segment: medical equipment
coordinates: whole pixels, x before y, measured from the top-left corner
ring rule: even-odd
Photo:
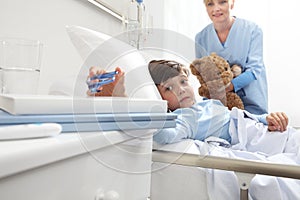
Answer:
[[[39,132],[44,135],[52,134],[53,130],[58,133],[57,126],[60,126],[60,132],[74,132],[83,131],[87,132],[96,131],[129,130],[152,129],[174,127],[177,116],[175,114],[162,112],[160,113],[139,113],[133,112],[125,113],[98,113],[76,114],[55,114],[13,115],[5,112],[0,109],[0,141],[2,138],[7,139],[10,137],[14,138],[19,137],[24,137],[22,138],[38,136],[36,132]],[[127,104],[126,100],[125,100],[119,104]],[[58,124],[53,127],[53,123]]]
[[[130,112],[135,113],[156,113],[167,112],[167,102],[162,100],[154,99],[143,99],[141,98],[137,99],[130,97],[103,97],[99,98],[89,97],[75,97],[60,95],[28,95],[6,94],[2,94],[0,97],[0,109],[14,115],[43,114],[68,114],[105,113],[112,113],[112,108],[115,113],[126,113]],[[148,104],[147,108],[144,104]]]
[[[110,72],[102,74],[96,75],[90,78],[88,78],[86,82],[91,93],[95,93],[100,92],[102,91],[98,89],[98,88],[104,85],[114,82],[115,78],[115,75],[119,73],[116,71],[112,71],[114,72]],[[98,80],[98,82],[94,81],[97,80]]]
[[[9,140],[0,142],[0,151],[5,153],[0,156],[1,165],[0,180],[0,191],[2,199],[19,199],[19,198],[35,200],[41,199],[45,196],[55,196],[57,200],[70,199],[88,199],[95,196],[94,200],[111,199],[111,194],[115,194],[122,199],[138,200],[149,198],[150,192],[152,137],[155,130],[166,125],[174,127],[176,115],[166,112],[166,102],[162,100],[155,100],[109,97],[98,98],[90,97],[85,98],[42,96],[35,97],[29,96],[23,98],[19,95],[13,96],[4,95],[0,100],[1,104],[5,100],[7,109],[9,104],[12,111],[22,111],[23,114],[13,115],[6,112],[0,113],[0,125],[6,126],[11,122],[13,129],[14,124],[41,121],[55,121],[62,126],[62,132],[74,123],[76,129],[67,134],[60,134],[55,137],[47,137],[39,139]],[[68,110],[72,106],[77,103],[83,113],[39,114],[25,114],[23,108],[31,100],[31,105],[48,103],[51,108],[50,111],[69,106],[64,111]],[[23,189],[16,193],[10,192],[16,186]],[[48,183],[41,188],[41,180]],[[93,122],[92,126],[85,126],[88,122]],[[98,128],[92,131],[85,128]],[[107,113],[98,113],[94,110],[102,111]],[[89,109],[88,104],[94,109]],[[67,189],[62,185],[68,185]],[[84,111],[81,107],[86,106]],[[48,102],[53,100],[53,104]]]

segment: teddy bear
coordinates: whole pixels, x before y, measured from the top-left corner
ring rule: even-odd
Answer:
[[[230,66],[228,62],[223,58],[219,56],[215,53],[212,53],[208,56],[202,57],[201,59],[197,59],[193,61],[190,65],[191,73],[196,76],[200,83],[200,88],[199,86],[198,92],[200,95],[209,99],[218,99],[226,106],[231,110],[234,106],[241,109],[245,109],[243,103],[240,97],[233,91],[225,93],[225,88],[230,84],[232,79],[237,76],[241,73],[241,67],[237,65]]]

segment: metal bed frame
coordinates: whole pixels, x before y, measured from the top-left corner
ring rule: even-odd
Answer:
[[[154,149],[152,153],[152,161],[157,162],[173,164],[179,165],[199,167],[223,170],[235,172],[238,178],[240,187],[240,200],[248,200],[248,189],[251,181],[253,177],[257,174],[297,179],[300,179],[300,166],[279,164],[270,163],[258,161],[253,161],[220,157],[212,156],[205,156],[193,154],[177,152],[162,150],[156,150]]]

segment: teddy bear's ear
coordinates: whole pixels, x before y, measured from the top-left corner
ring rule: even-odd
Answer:
[[[203,59],[197,59],[193,61],[190,65],[190,67],[192,74],[197,75],[201,74],[200,73],[201,64],[203,63],[202,60]]]
[[[212,52],[210,55],[210,56],[215,57],[217,57],[217,53],[216,52]]]
[[[192,65],[195,67],[198,65],[200,65],[202,61],[202,59],[198,59],[194,60],[191,64]]]
[[[191,73],[194,75],[196,75],[200,72],[198,72],[192,62],[190,65]]]

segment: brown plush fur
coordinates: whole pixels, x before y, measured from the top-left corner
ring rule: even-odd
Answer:
[[[243,102],[237,94],[233,92],[225,92],[225,88],[230,84],[234,76],[231,70],[230,66],[226,60],[214,53],[209,56],[203,57],[204,58],[194,60],[190,66],[192,74],[196,76],[199,81],[201,85],[198,90],[199,94],[204,97],[211,99],[218,99],[226,106],[231,110],[234,106],[241,109],[245,109],[244,108]],[[241,72],[241,68],[235,64],[233,70],[237,72],[236,77]]]

